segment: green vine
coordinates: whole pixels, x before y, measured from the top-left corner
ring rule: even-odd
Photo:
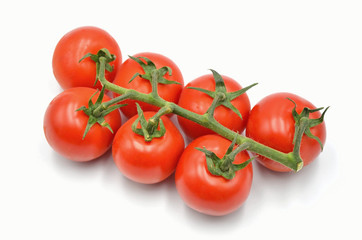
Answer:
[[[104,73],[98,73],[97,78],[101,83],[104,89],[111,91],[120,95],[120,96],[102,104],[94,109],[92,109],[93,113],[102,114],[103,108],[106,109],[119,102],[126,99],[132,99],[154,105],[161,108],[153,119],[147,123],[144,119],[139,108],[139,118],[133,127],[135,132],[144,136],[146,141],[151,141],[153,137],[158,137],[163,136],[162,123],[158,118],[164,114],[173,113],[197,123],[232,141],[236,144],[240,146],[238,151],[247,150],[271,159],[297,172],[303,167],[303,162],[300,156],[300,144],[302,136],[305,132],[308,136],[308,127],[303,127],[304,131],[299,131],[294,140],[295,144],[293,152],[288,153],[284,153],[257,142],[249,138],[235,132],[225,127],[215,120],[214,115],[214,111],[218,106],[222,105],[232,110],[241,117],[239,111],[231,104],[231,100],[244,93],[250,88],[257,84],[253,84],[237,92],[227,92],[222,78],[216,71],[212,70],[216,84],[215,92],[197,88],[193,89],[204,92],[214,99],[212,104],[205,114],[198,114],[185,109],[174,103],[166,101],[158,95],[157,88],[157,84],[177,84],[177,82],[170,81],[163,77],[166,73],[172,75],[172,70],[166,66],[157,69],[153,62],[146,58],[139,58],[129,57],[139,63],[145,72],[144,74],[137,73],[129,80],[132,81],[139,76],[150,81],[153,90],[147,94],[131,89],[124,88],[110,82],[106,79]],[[244,166],[236,166],[232,165],[229,157],[222,160],[214,158],[212,154],[205,149],[199,149],[204,152],[208,160],[208,165],[216,164],[224,170],[220,174],[219,170],[214,170],[222,176],[226,172],[237,170]],[[111,54],[104,54],[96,57],[100,65],[97,69],[103,70],[107,69]],[[226,179],[232,177],[233,173],[227,173]],[[311,126],[318,123],[315,121],[309,121]],[[138,122],[141,122],[141,129],[136,128]],[[302,122],[306,120],[308,114],[304,114]],[[229,155],[234,156],[235,152],[230,151]],[[155,130],[159,124],[161,130]],[[225,167],[225,161],[229,161],[227,167]],[[319,121],[323,121],[323,116]]]

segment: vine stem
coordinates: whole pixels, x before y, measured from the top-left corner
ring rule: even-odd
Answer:
[[[248,147],[247,150],[271,159],[297,172],[303,167],[303,163],[299,156],[299,152],[284,153],[257,142],[249,138],[239,134],[225,127],[214,119],[209,117],[209,112],[202,115],[192,112],[181,107],[174,103],[165,100],[159,97],[155,97],[155,91],[148,94],[141,93],[135,90],[124,88],[110,82],[103,77],[102,77],[99,79],[106,89],[118,94],[127,96],[127,98],[151,104],[161,108],[167,106],[169,107],[169,111],[173,113],[197,123],[200,125],[208,128],[220,135],[232,141],[235,137],[236,133],[236,143],[239,145],[246,143]]]
[[[156,130],[159,124],[160,119],[162,115],[168,114],[173,112],[173,110],[172,106],[168,105],[165,105],[153,116],[148,120],[148,124],[146,130],[151,134]]]

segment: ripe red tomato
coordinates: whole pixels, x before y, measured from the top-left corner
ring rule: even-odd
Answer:
[[[114,38],[108,32],[96,27],[79,27],[69,32],[62,37],[58,43],[55,49],[52,62],[54,75],[61,87],[64,89],[75,87],[89,87],[94,88],[94,84],[96,79],[96,65],[94,61],[89,58],[85,58],[80,63],[79,61],[83,56],[89,53],[96,54],[101,48],[106,48],[117,57],[114,62],[108,63],[114,68],[112,72],[106,71],[105,76],[108,81],[113,81],[118,68],[122,61],[122,57],[120,49]],[[101,85],[98,81],[96,88],[101,89]]]
[[[167,80],[179,82],[181,84],[158,84],[158,93],[160,97],[168,101],[172,102],[177,103],[184,84],[183,77],[180,70],[174,62],[168,58],[162,55],[154,53],[145,52],[134,55],[133,57],[145,57],[151,60],[155,65],[158,69],[167,66],[172,69],[172,74],[170,77],[168,73],[164,74]],[[136,73],[144,74],[145,73],[140,64],[133,60],[129,58],[121,65],[115,79],[113,83],[125,88],[134,89],[142,93],[150,93],[152,89],[150,81],[144,79],[139,76],[135,78],[132,82],[128,83]],[[132,100],[126,100],[122,103],[128,104],[124,108],[123,106],[121,110],[127,118],[129,118],[137,114],[137,109],[135,103],[137,102],[141,107],[145,111],[157,111],[160,109],[157,107],[143,102]],[[119,96],[116,93],[115,96]]]
[[[186,109],[199,114],[204,114],[212,104],[213,98],[202,92],[192,89],[187,88],[190,87],[194,87],[201,88],[212,91],[215,91],[215,82],[212,74],[208,74],[195,79],[186,85],[181,94],[178,105]],[[232,110],[221,105],[216,108],[214,114],[215,119],[224,126],[232,130],[237,131],[240,133],[244,131],[249,116],[250,108],[250,102],[246,92],[231,101],[231,104],[237,108],[242,116],[242,119]],[[186,135],[192,139],[194,139],[203,135],[211,134],[215,134],[213,131],[183,117],[177,116],[180,126]],[[222,76],[228,93],[240,90],[242,88],[236,81],[231,78],[226,76]]]
[[[215,153],[220,158],[224,156],[231,143],[230,141],[218,135],[206,135],[196,139],[187,146],[182,155],[177,166],[175,175],[176,187],[179,194],[186,204],[193,209],[202,213],[217,216],[229,214],[237,209],[244,203],[248,196],[251,188],[253,172],[251,163],[247,165],[244,169],[237,171],[233,179],[228,180],[221,176],[217,176],[213,175],[208,171],[205,154],[195,148],[205,148]],[[245,150],[235,156],[234,164],[239,164],[248,160],[249,156]]]
[[[75,111],[80,107],[84,106],[88,107],[88,102],[90,98],[97,90],[90,88],[80,87],[65,90],[53,99],[47,108],[44,119],[44,130],[45,136],[50,146],[57,152],[64,157],[74,161],[87,161],[95,159],[105,153],[111,146],[114,135],[106,127],[102,127],[98,124],[93,125],[83,140],[82,139],[88,120],[88,116],[82,111]],[[105,116],[105,120],[110,126],[115,133],[121,125],[121,117],[118,111],[114,111]],[[92,99],[94,104],[99,94],[97,93]],[[104,96],[103,101],[107,101],[111,98]]]
[[[295,129],[295,122],[292,113],[295,104],[286,98],[292,99],[297,105],[296,111],[300,113],[305,106],[311,109],[317,109],[313,104],[299,96],[289,93],[283,93],[285,92],[272,94],[264,98],[254,106],[250,114],[248,123],[246,129],[246,136],[251,138],[258,142],[278,150],[285,153],[291,152],[293,149],[293,141]],[[320,154],[321,150],[320,144],[315,140],[304,135],[303,134],[300,151],[304,166],[309,164]],[[260,163],[269,169],[280,172],[287,172],[292,170],[281,164],[259,155],[257,158]],[[323,123],[311,128],[311,133],[319,138],[324,145],[326,138],[326,132],[325,123]],[[321,112],[315,112],[310,114],[310,118],[315,119],[321,116]]]
[[[127,121],[118,131],[115,137],[112,148],[114,162],[115,162],[119,170],[128,178],[136,182],[147,184],[151,184],[160,182],[165,179],[173,173],[176,167],[178,160],[184,149],[184,140],[180,132],[167,116],[162,116],[161,118],[166,130],[165,136],[158,138],[154,138],[149,142],[145,141],[144,137],[133,132],[132,125],[138,116],[136,115]],[[155,112],[144,112],[144,115],[147,120],[155,114]],[[138,127],[140,127],[140,123],[138,123]]]

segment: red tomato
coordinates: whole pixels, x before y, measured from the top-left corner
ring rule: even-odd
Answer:
[[[278,150],[285,153],[291,152],[293,149],[293,141],[295,129],[295,122],[292,113],[294,105],[288,98],[292,99],[297,105],[296,111],[300,114],[304,107],[312,109],[316,108],[313,104],[299,96],[289,93],[275,93],[263,98],[260,102],[255,105],[250,114],[246,130],[246,136],[251,138],[258,142]],[[302,139],[300,151],[304,166],[308,165],[318,156],[321,151],[320,144],[315,140],[304,135]],[[280,172],[287,172],[292,170],[281,164],[262,156],[258,156],[258,161],[266,167],[272,170]],[[311,133],[319,138],[324,145],[326,138],[326,133],[325,122],[312,128],[311,129]],[[322,114],[319,112],[310,113],[310,119],[319,118]]]
[[[101,48],[106,48],[117,57],[114,61],[109,64],[114,67],[113,71],[111,72],[106,71],[105,76],[108,81],[113,81],[118,68],[122,61],[121,51],[117,43],[113,37],[105,31],[99,28],[93,27],[80,27],[69,32],[61,38],[56,47],[53,56],[53,72],[55,77],[63,89],[66,89],[74,87],[94,87],[96,76],[96,65],[94,61],[89,58],[83,59],[80,63],[79,61],[83,56],[89,53],[96,54]],[[98,81],[96,88],[101,89],[101,85]]]
[[[115,137],[112,148],[114,162],[115,162],[119,170],[128,178],[136,182],[147,184],[151,184],[160,182],[165,179],[173,173],[176,167],[178,160],[184,149],[184,140],[180,132],[167,116],[162,116],[161,118],[165,126],[166,132],[162,138],[153,138],[151,142],[146,142],[143,136],[137,134],[132,131],[132,125],[138,116],[134,116],[125,123],[118,131]],[[144,112],[144,115],[147,120],[155,114],[155,112]],[[139,123],[137,127],[141,127]]]
[[[170,77],[168,73],[164,74],[167,80],[179,82],[181,84],[158,84],[158,93],[160,97],[168,101],[172,102],[177,103],[184,84],[183,77],[180,70],[174,62],[168,58],[162,55],[154,53],[145,52],[134,55],[133,57],[145,57],[151,60],[155,65],[158,69],[167,66],[172,69],[172,74]],[[129,58],[121,65],[119,70],[113,83],[125,88],[134,89],[142,93],[150,93],[152,89],[150,81],[144,79],[139,76],[137,77],[130,83],[129,82],[136,73],[144,74],[145,73],[140,64],[133,60]],[[150,104],[133,100],[127,100],[121,103],[125,103],[128,106],[122,107],[121,111],[124,113],[127,118],[129,118],[137,114],[137,110],[135,102],[139,103],[139,104],[144,111],[158,111],[159,108]],[[115,96],[119,96],[116,93]]]
[[[83,140],[82,139],[88,120],[88,116],[82,111],[75,111],[80,107],[84,106],[88,107],[88,102],[90,98],[97,90],[90,88],[80,87],[78,88],[72,88],[64,91],[54,98],[47,108],[44,119],[44,131],[47,141],[54,150],[66,158],[76,161],[87,161],[95,159],[105,153],[111,146],[114,135],[106,127],[102,127],[98,124],[94,124]],[[118,111],[114,111],[105,116],[105,120],[109,125],[115,133],[121,125],[121,117]],[[99,94],[97,93],[92,99],[94,104]],[[111,98],[104,96],[103,101],[107,101]]]
[[[206,135],[196,139],[187,146],[182,155],[177,166],[175,175],[177,191],[186,204],[193,209],[205,214],[218,216],[228,214],[236,210],[244,203],[248,196],[251,188],[253,172],[251,163],[247,165],[244,169],[237,171],[233,179],[228,180],[221,176],[217,176],[213,175],[208,171],[205,154],[195,148],[205,148],[215,153],[219,158],[223,157],[231,143],[230,141],[218,135]],[[239,164],[248,160],[250,155],[244,151],[235,156],[234,164]]]
[[[212,104],[213,98],[202,92],[192,89],[188,89],[188,87],[194,87],[201,88],[212,91],[215,91],[215,82],[212,74],[208,74],[200,77],[192,81],[186,85],[181,94],[178,104],[182,107],[193,112],[200,114],[204,114]],[[216,120],[226,127],[232,130],[237,131],[240,133],[244,131],[248,118],[250,110],[250,102],[246,92],[231,101],[231,104],[235,106],[241,113],[243,120],[234,112],[230,109],[223,106],[219,106],[215,109],[214,116]],[[182,117],[178,116],[178,121],[182,129],[189,138],[194,139],[200,136],[208,134],[215,134],[212,130],[203,127],[196,123]],[[222,76],[228,93],[240,90],[242,88],[236,81],[231,78],[226,76]]]

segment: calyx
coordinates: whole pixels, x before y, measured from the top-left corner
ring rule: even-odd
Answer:
[[[166,66],[157,69],[156,65],[149,59],[146,57],[136,57],[130,56],[128,57],[135,61],[141,66],[145,73],[143,74],[137,73],[133,76],[129,82],[131,82],[138,76],[142,77],[144,79],[148,80],[152,83],[155,79],[157,83],[166,84],[181,84],[179,83],[180,82],[167,80],[164,76],[167,72],[170,77],[172,74],[172,70],[170,67]],[[140,60],[143,59],[144,61]],[[154,77],[157,76],[156,78]]]
[[[294,105],[292,112],[293,117],[295,121],[295,132],[293,142],[293,144],[300,144],[301,138],[303,134],[303,132],[307,136],[313,139],[315,139],[320,145],[322,151],[323,149],[323,145],[320,139],[316,136],[311,133],[311,128],[320,124],[324,121],[324,116],[329,107],[326,108],[323,112],[320,117],[316,119],[312,119],[309,117],[310,113],[316,112],[324,109],[323,107],[314,109],[312,109],[305,107],[299,115],[296,110],[297,105],[296,104],[292,99],[288,98]]]
[[[94,61],[96,64],[96,78],[94,83],[94,87],[95,86],[98,80],[104,78],[105,70],[109,71],[107,72],[112,72],[114,67],[109,64],[109,63],[115,60],[116,56],[110,53],[108,49],[104,48],[99,50],[96,54],[89,53],[83,56],[79,61],[80,62],[86,58],[90,57],[90,59]]]
[[[226,87],[224,81],[222,77],[219,73],[214,70],[210,69],[211,70],[215,81],[215,91],[212,91],[201,88],[195,87],[189,87],[187,88],[192,89],[200,91],[206,94],[215,100],[217,98],[217,102],[210,107],[214,108],[208,110],[212,112],[216,109],[215,108],[221,105],[232,110],[234,112],[242,119],[242,116],[240,112],[235,106],[231,104],[231,101],[243,94],[248,90],[254,86],[258,84],[256,83],[252,84],[246,87],[234,92],[227,92]]]
[[[133,132],[134,132],[139,135],[144,136],[145,141],[148,142],[152,141],[153,138],[158,138],[163,137],[166,132],[166,130],[162,120],[160,117],[154,118],[149,119],[149,121],[146,120],[142,110],[138,103],[136,103],[137,106],[138,118],[133,122],[132,127]],[[138,123],[140,123],[141,127],[137,129]],[[159,130],[158,128],[159,125]]]
[[[235,137],[224,156],[220,158],[213,152],[208,150],[204,147],[205,148],[196,148],[196,149],[206,154],[205,155],[208,169],[210,173],[217,176],[221,176],[229,180],[235,178],[235,172],[244,168],[255,158],[251,158],[244,162],[240,164],[235,164],[233,163],[237,154],[238,154],[242,151],[246,150],[249,146],[245,143],[240,145],[234,150],[233,149],[235,145],[236,139]]]
[[[76,110],[77,111],[82,111],[87,115],[89,116],[86,128],[84,132],[82,140],[83,139],[84,139],[86,135],[94,124],[98,123],[100,126],[108,128],[113,134],[113,131],[110,125],[106,122],[104,117],[111,112],[123,106],[125,106],[125,104],[117,104],[112,106],[106,107],[102,102],[104,95],[105,87],[103,87],[95,103],[92,102],[92,98],[99,92],[98,90],[93,94],[89,100],[88,105],[88,107],[83,106]]]

